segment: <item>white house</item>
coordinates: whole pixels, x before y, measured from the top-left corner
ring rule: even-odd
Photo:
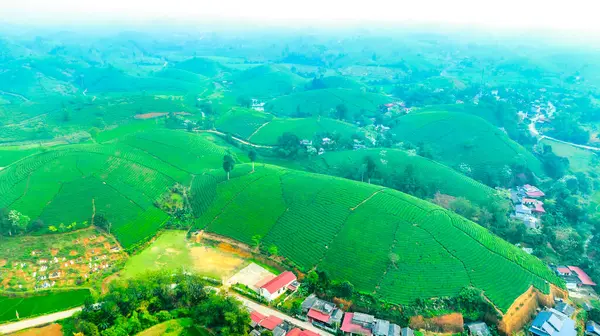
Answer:
[[[282,273],[265,284],[259,288],[259,294],[265,299],[270,302],[278,297],[285,292],[288,288],[293,291],[297,289],[298,285],[297,278],[291,271],[287,271]]]

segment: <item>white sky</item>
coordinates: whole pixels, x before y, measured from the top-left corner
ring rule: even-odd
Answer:
[[[23,23],[80,23],[111,20],[136,22],[159,19],[171,19],[181,22],[231,21],[238,22],[254,21],[276,24],[297,25],[309,22],[324,25],[358,25],[376,22],[388,24],[425,23],[455,24],[497,28],[574,30],[580,33],[600,34],[600,0],[401,0],[196,0],[0,0],[0,20]]]

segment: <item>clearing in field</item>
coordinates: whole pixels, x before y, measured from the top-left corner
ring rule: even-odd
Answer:
[[[140,253],[129,259],[123,270],[122,275],[126,277],[132,277],[150,271],[164,270],[173,271],[179,270],[192,271],[208,276],[220,278],[226,278],[232,274],[244,264],[245,260],[235,254],[218,249],[210,246],[192,242],[186,239],[186,231],[165,231],[149,246]]]
[[[209,331],[202,327],[194,326],[193,322],[191,318],[181,318],[183,319],[170,320],[154,326],[141,332],[136,335],[139,336],[210,336],[211,334]]]
[[[63,336],[62,327],[60,324],[54,323],[49,325],[37,328],[33,328],[22,331],[12,334],[14,336]]]

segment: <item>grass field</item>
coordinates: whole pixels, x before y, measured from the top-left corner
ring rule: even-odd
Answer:
[[[467,164],[474,173],[486,171],[491,167],[500,168],[519,162],[524,162],[533,172],[539,176],[543,175],[541,164],[532,154],[511,139],[503,132],[481,118],[463,113],[441,112],[424,112],[422,113],[410,114],[399,119],[397,126],[389,131],[395,134],[398,140],[415,144],[424,144],[430,147],[442,163],[452,167],[457,167],[461,164]]]
[[[191,318],[183,318],[167,321],[162,323],[154,326],[137,334],[137,336],[205,336],[210,336],[211,334],[208,330],[194,325]]]
[[[495,194],[495,190],[472,179],[450,168],[432,160],[416,155],[412,155],[405,151],[396,149],[365,149],[356,151],[350,151],[328,152],[311,161],[306,162],[306,166],[312,171],[343,177],[351,177],[346,174],[353,173],[358,176],[358,171],[367,156],[372,157],[377,165],[377,171],[383,174],[388,174],[395,172],[402,174],[410,164],[413,168],[417,185],[434,185],[440,193],[458,197],[464,197],[476,203],[483,203]]]
[[[341,121],[328,118],[302,118],[298,119],[275,119],[264,125],[247,139],[253,143],[268,145],[272,145],[277,144],[278,138],[285,133],[288,132],[295,134],[301,139],[305,139],[312,140],[317,134],[330,134],[337,133],[344,137],[348,138],[359,131],[358,127]]]
[[[235,74],[231,77],[232,85],[228,86],[233,95],[257,99],[267,99],[304,90],[304,88],[308,80],[300,76],[293,73],[288,69],[282,66],[268,65],[262,65]]]
[[[10,297],[0,293],[0,324],[6,322],[16,320],[16,312],[21,319],[42,315],[65,310],[83,305],[86,298],[90,296],[90,291],[87,289],[79,289],[81,290],[62,291],[41,293],[34,296],[22,297]]]
[[[551,146],[554,153],[559,156],[569,159],[569,167],[572,172],[590,172],[594,171],[599,172],[598,163],[597,164],[598,155],[591,151],[549,139],[543,139],[541,143]]]
[[[349,114],[356,115],[370,116],[374,112],[378,111],[381,105],[393,101],[390,97],[374,93],[363,92],[362,90],[355,90],[337,88],[333,89],[323,89],[301,92],[279,97],[267,102],[264,109],[278,116],[290,116],[299,111],[312,116],[329,115],[334,111],[337,105],[344,104],[347,106]]]
[[[218,118],[215,123],[215,127],[220,131],[234,135],[241,138],[246,139],[249,137],[260,127],[271,120],[273,116],[266,113],[238,107],[239,108],[233,108]]]
[[[120,274],[125,277],[134,277],[146,272],[157,271],[179,271],[183,270],[196,272],[203,275],[220,279],[224,279],[231,275],[246,262],[244,259],[232,253],[228,253],[217,248],[202,245],[186,239],[186,231],[165,231],[160,234],[153,243],[141,252],[131,257]]]

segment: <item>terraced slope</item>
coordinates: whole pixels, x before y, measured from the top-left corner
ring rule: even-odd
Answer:
[[[252,134],[247,140],[257,144],[272,145],[276,144],[280,136],[287,132],[293,133],[301,139],[307,139],[312,140],[317,134],[330,134],[337,133],[344,137],[348,138],[360,130],[354,125],[337,120],[326,118],[299,118],[297,119],[275,119],[263,125]]]
[[[292,93],[303,90],[308,80],[293,73],[288,69],[282,66],[263,65],[249,69],[233,75],[231,79],[233,83],[230,88],[232,93],[236,96],[243,96],[249,98],[262,99],[266,99]]]
[[[543,175],[541,164],[538,159],[525,149],[511,139],[501,130],[495,127],[483,119],[469,114],[448,112],[424,112],[409,115],[399,118],[397,126],[390,130],[398,140],[409,142],[413,144],[424,144],[430,147],[444,164],[455,168],[464,163],[471,169],[474,175],[478,172],[489,171],[491,167],[497,169],[517,163],[524,164],[537,175]]]
[[[393,173],[403,174],[406,170],[411,165],[416,184],[433,186],[441,193],[457,197],[463,197],[477,203],[482,203],[495,195],[495,190],[460,173],[451,168],[432,160],[397,149],[379,149],[375,148],[352,151],[328,152],[318,157],[318,159],[307,162],[307,166],[310,170],[315,172],[349,178],[360,179],[360,170],[365,158],[370,156],[376,163],[378,172],[385,175]]]
[[[212,190],[200,199],[202,204],[210,204],[198,218],[197,227],[250,244],[254,235],[260,235],[265,246],[276,245],[281,254],[305,270],[317,267],[328,272],[334,279],[349,280],[361,291],[375,294],[386,301],[397,303],[410,303],[416,299],[455,295],[466,286],[475,286],[484,290],[486,295],[501,311],[506,311],[515,299],[532,285],[547,293],[549,289],[548,282],[560,284],[560,280],[540,261],[490,233],[476,224],[434,205],[399,192],[368,184],[326,176],[295,171],[267,165],[258,167],[255,173],[249,173],[250,168],[243,165],[236,169],[238,174],[228,182],[221,172],[212,173],[198,189]],[[394,263],[391,254],[398,255],[399,261]]]
[[[266,110],[278,116],[290,116],[298,112],[299,108],[301,113],[313,116],[326,115],[333,112],[338,104],[346,104],[349,114],[354,115],[358,115],[369,116],[371,112],[379,111],[380,105],[391,102],[391,98],[380,94],[364,92],[361,90],[353,90],[341,88],[332,88],[330,89],[323,89],[300,92],[276,98],[268,102],[265,106]]]
[[[361,291],[375,294],[382,299],[395,303],[410,303],[416,299],[455,295],[466,286],[477,286],[503,311],[532,285],[547,293],[550,283],[560,284],[560,280],[541,262],[475,224],[422,200],[382,187],[334,177],[297,171],[270,165],[258,165],[253,173],[250,164],[237,164],[228,181],[221,167],[223,155],[229,148],[208,135],[158,129],[132,133],[120,140],[99,145],[78,145],[59,147],[23,158],[0,172],[0,207],[17,210],[35,219],[40,218],[47,225],[85,221],[100,213],[113,223],[112,232],[125,247],[131,247],[156,233],[168,216],[153,205],[153,201],[177,182],[190,187],[190,203],[197,227],[250,244],[254,236],[261,235],[263,246],[276,245],[280,254],[305,270],[317,267],[328,272],[333,279],[350,281]]]

